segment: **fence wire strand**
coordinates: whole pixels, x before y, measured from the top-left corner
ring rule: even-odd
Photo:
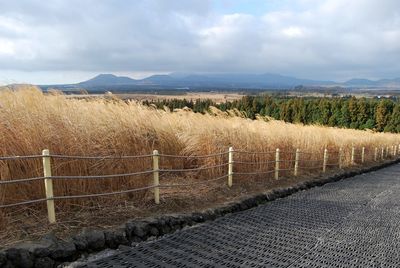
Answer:
[[[26,156],[0,156],[0,161],[3,160],[16,160],[33,159],[38,159],[44,157],[41,155],[28,155]]]
[[[106,156],[81,156],[67,155],[63,155],[51,154],[48,156],[53,158],[70,159],[81,159],[79,160],[85,159],[90,160],[88,159],[104,160],[127,159],[133,159],[144,158],[148,158],[153,156],[153,154],[140,155],[126,156],[123,155],[119,156],[114,156],[110,155]],[[39,157],[44,157],[42,156],[41,156]]]
[[[274,154],[277,152],[273,151],[257,152],[248,151],[240,150],[234,150],[231,152],[242,154],[262,154],[260,155],[265,154]]]
[[[154,170],[149,170],[145,171],[129,173],[117,174],[102,175],[98,175],[78,176],[57,176],[45,177],[47,178],[56,179],[54,180],[67,179],[106,179],[120,177],[134,176],[138,175],[149,174],[154,172]]]
[[[0,185],[14,184],[18,183],[33,182],[31,181],[43,180],[49,177],[35,177],[33,178],[18,179],[8,180],[0,180]]]
[[[267,166],[271,163],[295,163],[297,160],[290,159],[288,160],[270,160],[257,162],[241,161],[234,161],[231,163],[225,163],[209,166],[201,166],[196,168],[178,169],[155,169],[136,172],[117,174],[79,176],[61,176],[37,177],[9,180],[0,180],[0,186],[4,185],[22,183],[48,179],[60,180],[65,179],[110,179],[114,178],[150,174],[157,172],[163,173],[174,172],[185,172],[207,170],[217,168],[225,167],[231,164],[254,165],[265,165]],[[0,156],[0,161],[34,159],[40,159],[47,157],[58,159],[95,160],[138,159],[150,158],[157,155],[161,158],[201,159],[224,156],[230,154],[227,152],[220,152],[206,155],[176,155],[164,154],[126,155],[116,156],[112,155],[102,156],[90,156],[68,155],[53,154],[47,155],[7,156]],[[16,206],[33,204],[51,200],[57,200],[76,199],[117,195],[135,192],[157,188],[161,189],[165,188],[193,186],[201,184],[205,184],[223,179],[229,177],[229,173],[213,179],[187,183],[152,185],[139,188],[111,192],[77,195],[57,196],[50,198],[43,198],[32,200],[23,201],[15,203],[0,205],[0,208],[8,208]],[[281,169],[249,172],[233,172],[232,175],[254,175],[269,174],[281,171],[293,171],[295,168],[279,168]],[[268,151],[260,152],[241,150],[233,150],[232,153],[254,155],[274,155],[277,151]],[[340,151],[328,151],[328,159],[331,163],[325,163],[327,167],[336,166],[340,166],[340,163],[332,163],[332,160],[338,162],[341,158],[336,156],[329,157],[340,153]],[[303,159],[299,158],[298,163],[323,163],[322,159],[317,160],[311,159]],[[298,169],[313,170],[321,169],[321,173],[323,166],[300,166],[299,164]],[[357,150],[353,161],[361,161],[362,157]],[[279,151],[280,155],[285,154],[294,155],[297,151]],[[301,155],[312,155],[316,152],[305,152],[301,151],[297,152]],[[374,158],[368,154],[368,150],[363,159]],[[379,150],[376,157],[379,162],[381,153]],[[394,157],[394,155],[390,155],[386,153],[388,158]]]
[[[274,170],[269,170],[271,171],[267,171],[251,172],[234,172],[233,175],[250,175],[265,174],[273,173],[276,171]]]
[[[186,156],[182,155],[177,155],[163,154],[159,154],[160,157],[173,158],[199,158],[197,159],[205,158],[209,158],[218,156],[227,155],[228,155],[228,152],[219,152],[221,153],[217,153],[205,155],[190,155]]]
[[[97,197],[101,197],[106,196],[123,194],[135,192],[145,190],[156,188],[158,187],[153,185],[151,186],[150,186],[138,188],[126,190],[114,192],[101,193],[93,194],[78,195],[62,196],[58,196],[51,198],[47,199],[50,200],[56,200],[75,199],[84,198]]]
[[[201,167],[197,168],[183,169],[160,169],[159,172],[182,172],[195,171],[206,170],[221,167],[227,166],[230,164],[228,163],[224,163],[224,164],[209,166]]]
[[[217,181],[228,177],[229,175],[227,174],[220,177],[214,179],[206,180],[198,182],[182,184],[178,184],[164,185],[159,185],[159,188],[168,188],[175,187],[188,186],[192,186],[202,184],[206,184],[210,182]]]
[[[252,165],[258,165],[265,164],[274,163],[277,161],[268,161],[254,162],[238,161],[233,161],[233,164],[237,164]]]
[[[15,203],[10,204],[0,205],[0,208],[7,208],[17,206],[23,205],[27,205],[41,202],[47,201],[46,197],[41,199],[31,200]]]

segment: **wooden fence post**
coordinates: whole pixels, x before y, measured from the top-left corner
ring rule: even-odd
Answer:
[[[398,155],[397,154],[397,146],[395,145],[393,146],[394,150],[394,156]]]
[[[384,147],[382,147],[381,150],[381,159],[384,160]]]
[[[352,147],[351,154],[351,165],[354,165],[355,163],[355,147]]]
[[[280,158],[280,149],[278,148],[276,149],[275,164],[275,179],[278,180],[279,178]]]
[[[374,158],[375,163],[377,161],[378,153],[378,149],[379,148],[375,147]]]
[[[56,222],[55,209],[54,200],[53,185],[51,177],[52,177],[51,166],[51,162],[50,153],[48,149],[44,149],[42,152],[43,158],[43,170],[45,179],[44,180],[46,194],[47,202],[48,219],[51,224],[55,223]]]
[[[340,170],[342,167],[342,161],[343,155],[343,151],[342,147],[340,147],[339,152],[339,159],[338,160],[339,164],[338,162],[339,168]]]
[[[233,147],[229,147],[228,154],[228,186],[231,187],[233,183]]]
[[[326,147],[324,151],[323,162],[323,170],[324,174],[326,172],[326,168],[328,159],[328,151]]]
[[[158,204],[160,203],[160,199],[159,184],[159,155],[158,150],[154,150],[153,153],[153,183],[155,187],[154,190],[154,200],[156,204]]]
[[[386,159],[388,157],[389,153],[389,146],[386,146],[385,157]]]
[[[362,163],[366,162],[365,161],[365,147],[362,147],[361,160]]]
[[[294,176],[298,176],[299,159],[300,157],[300,149],[296,149],[295,160],[294,172]]]

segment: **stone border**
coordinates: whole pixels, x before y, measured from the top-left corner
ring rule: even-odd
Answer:
[[[284,188],[279,188],[239,200],[228,203],[221,206],[194,213],[166,215],[155,218],[150,218],[142,220],[132,220],[121,226],[114,229],[107,230],[93,229],[86,228],[79,234],[65,241],[61,240],[50,234],[45,236],[39,242],[26,242],[0,251],[0,268],[23,267],[29,268],[38,267],[49,268],[56,267],[65,262],[71,262],[76,260],[83,255],[100,251],[107,248],[114,249],[148,240],[150,238],[155,238],[172,233],[185,227],[194,225],[215,219],[224,215],[245,210],[276,199],[285,197],[299,191],[337,181],[364,173],[374,171],[400,162],[400,159],[396,159],[375,166],[346,171],[326,177],[321,176],[317,176],[307,181],[298,183],[292,186]]]

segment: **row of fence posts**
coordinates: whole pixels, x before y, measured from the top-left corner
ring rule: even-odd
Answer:
[[[42,152],[44,179],[48,215],[49,223],[55,223],[56,221],[54,198],[52,177],[51,164],[51,156],[49,150],[45,148]],[[156,204],[160,203],[159,163],[160,155],[158,151],[154,150],[152,155],[153,163],[153,176],[154,196],[154,200]],[[234,151],[233,147],[229,147],[228,154],[228,186],[232,188],[233,180]],[[277,181],[279,179],[280,163],[280,149],[277,147],[275,154],[275,166],[274,177]],[[295,155],[294,168],[293,172],[294,176],[298,176],[299,172],[299,166],[301,151],[300,149],[296,149]],[[326,172],[329,158],[328,149],[324,149],[323,159],[322,172]],[[380,159],[383,160],[388,157],[389,151],[389,146],[385,148],[382,146],[380,154]],[[340,147],[338,162],[337,164],[340,169],[343,167],[343,151]],[[391,147],[391,155],[396,156],[400,151],[400,145]],[[352,147],[351,152],[351,165],[355,165],[355,147]],[[365,147],[362,147],[361,152],[361,163],[365,163]],[[378,149],[376,146],[374,153],[374,161],[378,161]]]

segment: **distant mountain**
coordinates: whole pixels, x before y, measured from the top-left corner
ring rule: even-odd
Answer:
[[[381,85],[387,87],[400,87],[400,78],[396,78],[392,79],[382,79],[378,81],[379,85]]]
[[[377,81],[366,79],[358,78],[354,78],[343,83],[343,85],[351,87],[400,87],[400,78],[391,79],[387,79],[375,80]]]
[[[100,74],[93,78],[83,82],[78,83],[77,85],[81,87],[89,87],[100,86],[119,85],[131,85],[136,83],[136,80],[128,77],[116,76],[112,74]]]
[[[368,86],[373,86],[378,84],[380,82],[376,81],[369,80],[367,79],[356,78],[349,80],[344,83],[345,85],[352,86],[361,86],[359,85]]]
[[[134,89],[176,89],[183,88],[192,89],[205,88],[246,89],[291,89],[297,86],[308,86],[315,87],[334,86],[350,88],[370,88],[383,87],[400,88],[400,78],[392,79],[384,79],[375,81],[366,79],[358,78],[352,79],[342,83],[331,81],[321,81],[308,79],[304,79],[276,74],[269,73],[259,74],[235,73],[222,73],[218,74],[212,73],[172,73],[168,75],[162,74],[153,75],[143,79],[134,79],[127,77],[118,76],[111,74],[101,74],[89,80],[75,84],[69,85],[58,85],[59,88],[62,87],[83,88],[89,90],[123,89],[125,90]]]
[[[143,83],[158,84],[174,82],[176,79],[168,75],[153,75],[151,76],[143,79],[138,83]]]
[[[201,74],[187,73],[183,74],[173,73],[170,75],[153,75],[144,79],[136,80],[126,77],[120,77],[110,74],[101,74],[91,79],[77,84],[79,87],[86,87],[120,85],[144,85],[165,86],[188,87],[229,87],[260,88],[264,87],[283,88],[290,88],[299,85],[334,85],[336,82],[328,81],[317,81],[297,78],[293,77],[267,73],[263,74],[226,73],[224,74]]]
[[[277,74],[265,73],[263,74],[220,74],[214,75],[212,74],[208,76],[208,81],[221,84],[228,83],[232,85],[232,86],[253,87],[257,88],[261,87],[278,88],[291,88],[300,85],[332,85],[336,83],[329,81],[317,81],[281,75]],[[196,76],[197,81],[201,77],[203,81],[207,81],[206,77]]]

